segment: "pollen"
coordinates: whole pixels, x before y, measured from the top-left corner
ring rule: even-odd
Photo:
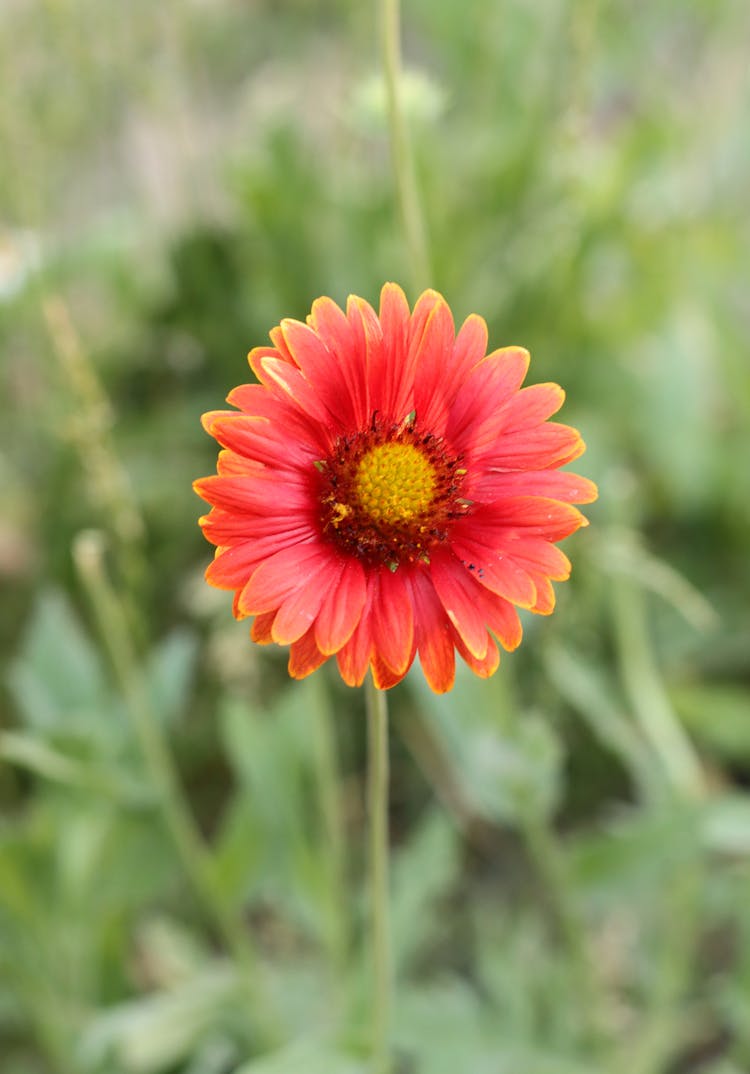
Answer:
[[[373,447],[361,460],[355,475],[354,486],[359,506],[376,523],[390,524],[408,522],[425,513],[432,503],[437,483],[437,477],[434,466],[423,452],[411,443],[390,442]]]

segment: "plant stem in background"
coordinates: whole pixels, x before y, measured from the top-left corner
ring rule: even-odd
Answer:
[[[93,504],[107,521],[117,542],[117,550],[124,581],[130,593],[139,593],[142,583],[145,564],[142,547],[145,527],[133,493],[128,475],[119,459],[112,443],[110,434],[114,419],[111,403],[94,367],[85,351],[66,302],[58,294],[48,294],[42,301],[42,310],[54,351],[75,408],[75,416],[65,430],[79,452],[82,468],[88,479],[88,492]]]
[[[265,990],[260,987],[258,962],[248,937],[240,922],[226,906],[215,886],[208,850],[180,788],[178,776],[164,735],[148,695],[129,631],[125,611],[106,575],[103,559],[103,541],[98,533],[90,531],[80,534],[75,543],[73,553],[76,566],[92,607],[102,640],[106,648],[150,776],[158,796],[167,828],[198,901],[219,932],[229,952],[244,970],[254,1014],[254,1028],[266,1047],[274,1042],[276,1021],[269,1011]]]
[[[611,586],[613,615],[621,674],[637,722],[644,737],[648,741],[659,760],[673,790],[679,795],[692,800],[701,798],[705,792],[705,781],[698,758],[670,703],[652,655],[643,595],[640,589],[625,577],[613,576]]]
[[[418,293],[428,287],[431,281],[425,228],[419,195],[409,130],[403,108],[400,83],[401,68],[400,5],[399,0],[379,0],[381,23],[382,61],[385,81],[390,147],[400,210],[410,265],[413,286]]]
[[[390,945],[389,904],[388,782],[388,714],[386,693],[375,687],[372,678],[369,674],[366,683],[366,699],[368,730],[368,805],[370,836],[371,934],[373,983],[373,1062],[372,1074],[389,1074],[391,1069],[389,1044],[392,997],[392,963]]]

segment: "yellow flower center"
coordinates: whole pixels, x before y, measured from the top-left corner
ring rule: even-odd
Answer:
[[[321,533],[342,552],[372,566],[383,565],[395,571],[402,563],[428,563],[431,549],[447,540],[453,521],[471,511],[471,503],[460,495],[466,470],[462,468],[460,458],[450,453],[441,437],[418,427],[413,414],[400,423],[386,424],[375,412],[368,427],[337,439],[328,457],[315,462],[315,483],[320,512]]]
[[[434,466],[420,449],[409,443],[390,442],[375,446],[361,459],[354,480],[354,487],[359,505],[374,522],[390,524],[409,521],[424,513],[433,502],[436,485],[436,476]]]

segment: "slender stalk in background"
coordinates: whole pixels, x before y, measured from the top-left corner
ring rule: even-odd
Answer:
[[[401,67],[400,0],[377,0],[380,8],[382,57],[386,94],[390,146],[400,210],[409,259],[413,286],[419,293],[429,286],[431,277],[427,247],[426,232],[419,195],[409,130],[403,108],[400,83]]]
[[[373,1074],[389,1074],[391,1069],[389,1044],[392,998],[392,962],[390,944],[389,903],[388,780],[388,713],[386,693],[376,688],[372,679],[368,674],[366,685],[366,699],[368,730],[368,806],[370,829],[370,863],[373,990]]]
[[[698,757],[670,703],[652,653],[643,595],[639,588],[626,578],[615,576],[612,580],[612,609],[621,674],[639,728],[658,758],[673,790],[680,796],[694,800],[702,798],[706,792],[705,780]]]
[[[275,1019],[268,1010],[267,993],[260,985],[257,957],[242,924],[227,907],[216,888],[208,850],[180,787],[178,775],[166,740],[148,695],[130,633],[125,611],[105,572],[101,535],[90,531],[80,535],[74,545],[74,561],[92,607],[102,640],[107,651],[150,776],[157,794],[167,828],[197,899],[223,939],[228,951],[243,969],[252,1004],[256,1031],[266,1046],[275,1042]]]

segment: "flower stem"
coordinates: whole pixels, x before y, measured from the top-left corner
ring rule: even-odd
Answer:
[[[400,88],[401,65],[400,0],[377,0],[380,8],[382,60],[385,83],[390,146],[399,204],[407,247],[413,284],[417,291],[423,291],[430,283],[430,271],[425,228],[419,195],[409,130],[403,109]]]
[[[388,828],[388,711],[386,694],[375,686],[369,675],[366,685],[366,702],[368,726],[368,803],[370,834],[371,932],[373,979],[373,1061],[372,1074],[389,1074],[391,1069],[389,1041],[391,1012],[392,974],[390,939],[388,883],[389,859]]]
[[[221,936],[229,952],[241,966],[252,1004],[256,1031],[266,1045],[273,1044],[276,1036],[275,1021],[258,980],[258,961],[248,938],[239,921],[226,905],[217,889],[208,850],[180,788],[179,780],[164,733],[149,698],[130,633],[126,613],[106,575],[103,560],[103,541],[98,533],[90,531],[79,535],[74,547],[74,558],[135,731],[148,772],[158,796],[166,827],[197,900]]]

